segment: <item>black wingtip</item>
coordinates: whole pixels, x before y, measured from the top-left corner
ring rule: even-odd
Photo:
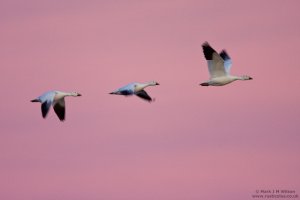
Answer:
[[[230,58],[228,54],[224,48],[220,53],[219,55],[221,56],[224,61],[227,60],[231,59]]]
[[[203,43],[202,46],[204,55],[207,61],[208,60],[212,60],[213,53],[216,52],[209,44],[207,41]]]
[[[210,46],[208,42],[206,41],[201,45],[204,46]]]
[[[58,103],[57,103],[53,105],[54,110],[56,114],[60,121],[66,120],[65,119],[65,109],[64,105],[62,105]]]
[[[32,99],[34,100],[31,100],[31,102],[40,102],[36,99]]]

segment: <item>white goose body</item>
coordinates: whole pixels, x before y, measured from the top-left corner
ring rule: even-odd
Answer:
[[[236,76],[226,75],[228,76],[223,76],[211,78],[209,81],[202,83],[200,83],[204,86],[206,86],[206,84],[207,84],[211,86],[222,86],[230,83],[237,80],[250,80],[253,78],[249,78],[245,76],[246,77],[240,76],[242,77]]]
[[[122,95],[126,96],[135,95],[149,102],[153,101],[152,100],[152,98],[148,95],[144,89],[145,88],[149,86],[153,86],[160,85],[156,82],[154,81],[150,81],[152,82],[142,83],[134,82],[124,86],[110,93],[110,94],[121,95]]]
[[[53,106],[54,110],[60,121],[64,121],[65,119],[65,103],[64,98],[67,96],[73,96],[75,97],[80,96],[82,95],[76,92],[72,92],[68,93],[69,92],[53,91],[48,91],[43,94],[35,99],[31,100],[31,102],[39,102],[42,104],[41,107],[42,114],[43,118],[46,118],[51,106]]]
[[[205,86],[222,86],[230,83],[237,80],[252,80],[252,78],[246,75],[242,76],[234,76],[230,75],[230,71],[232,64],[232,62],[229,56],[225,50],[222,50],[219,55],[206,41],[202,46],[204,55],[208,63],[208,67],[210,76],[209,80],[205,82],[200,84],[200,85]]]

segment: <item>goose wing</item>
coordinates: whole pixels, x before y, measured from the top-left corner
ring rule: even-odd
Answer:
[[[60,99],[54,103],[53,107],[56,114],[60,120],[60,121],[64,121],[65,119],[65,103],[64,98],[62,98]]]
[[[227,50],[222,50],[219,55],[221,56],[221,57],[224,61],[224,65],[227,76],[228,75],[230,74],[230,70],[232,65],[232,61],[227,52],[225,51]]]
[[[47,118],[46,117],[49,111],[54,99],[55,93],[54,91],[50,91],[50,92],[45,93],[41,96],[38,98],[41,102],[42,103],[41,105],[41,109],[43,118]]]
[[[149,102],[153,101],[152,100],[152,98],[147,94],[145,90],[142,90],[138,92],[137,91],[136,95],[144,100],[148,101]]]
[[[42,117],[45,118],[46,118],[47,115],[50,109],[52,102],[50,101],[45,101],[45,102],[41,104]]]
[[[220,55],[210,46],[208,42],[206,42],[202,44],[202,46],[204,55],[208,63],[208,67],[211,79],[212,78],[213,78],[227,75],[226,71],[224,67],[224,61]]]
[[[130,95],[134,94],[134,87],[135,83],[131,83],[127,85],[122,87],[117,90],[119,94],[120,93],[122,95]]]

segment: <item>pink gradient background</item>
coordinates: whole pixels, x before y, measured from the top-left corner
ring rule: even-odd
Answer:
[[[300,28],[300,1],[230,1],[171,0],[133,1],[29,0],[1,0],[0,5],[0,60],[1,74],[0,85],[1,93],[0,116],[0,199],[11,200],[100,200],[193,200],[206,199],[215,200],[224,199],[232,200],[251,199],[256,189],[291,189],[300,194],[300,105],[300,68],[299,64]],[[233,60],[232,73],[238,75],[246,74],[253,77],[254,81],[236,82],[224,87],[201,87],[197,84],[209,77],[201,46],[207,40],[218,51],[225,47]],[[59,122],[52,109],[46,121],[41,117],[40,106],[28,101],[51,89],[66,91],[78,91],[84,95],[80,98],[67,98],[67,120],[63,123]],[[126,98],[107,94],[111,91],[129,82],[157,80],[161,86],[147,88],[148,93],[157,100],[150,104],[135,97]]]

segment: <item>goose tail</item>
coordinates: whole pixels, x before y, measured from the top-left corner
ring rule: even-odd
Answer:
[[[39,102],[39,100],[38,99],[35,99],[31,100],[31,102]]]

